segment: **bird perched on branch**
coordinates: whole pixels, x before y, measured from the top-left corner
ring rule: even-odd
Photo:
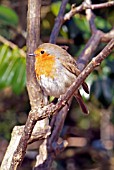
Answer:
[[[67,90],[76,79],[76,77],[80,74],[80,70],[78,69],[77,64],[74,58],[64,49],[57,45],[49,43],[43,43],[35,50],[33,54],[29,54],[30,56],[34,56],[35,58],[35,71],[37,80],[39,83],[44,93],[48,96],[53,96],[57,98],[58,98],[67,91]],[[86,107],[80,94],[79,90],[77,90],[74,94],[84,113],[88,113],[88,109]],[[82,86],[86,93],[89,93],[88,87],[86,83],[84,82],[83,81]]]

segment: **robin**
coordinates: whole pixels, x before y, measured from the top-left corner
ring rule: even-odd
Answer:
[[[34,56],[35,58],[35,71],[37,80],[39,83],[44,93],[48,96],[52,96],[58,98],[67,91],[67,90],[76,79],[76,77],[80,74],[80,70],[78,69],[77,64],[75,60],[66,50],[59,46],[54,44],[48,43],[43,43],[35,50],[33,54],[29,54],[30,56]],[[88,113],[88,110],[83,102],[82,98],[80,94],[79,89],[78,91],[74,93],[74,95],[76,98],[76,99],[80,105],[84,113]],[[86,93],[89,93],[88,87],[86,83],[84,82],[83,81],[82,86]]]

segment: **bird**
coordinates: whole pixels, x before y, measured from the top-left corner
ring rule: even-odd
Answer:
[[[35,58],[35,74],[38,82],[43,92],[46,96],[52,96],[56,98],[58,98],[68,90],[68,89],[76,79],[79,74],[80,74],[80,70],[78,68],[76,60],[68,53],[65,49],[58,45],[49,43],[42,43],[42,44],[38,46],[38,47],[34,52],[29,54],[29,56],[34,56]],[[88,114],[89,111],[84,103],[81,95],[79,89],[74,93],[74,96],[79,104],[81,108],[84,113]],[[86,93],[89,93],[88,85],[84,82],[83,81],[82,86],[83,88]]]

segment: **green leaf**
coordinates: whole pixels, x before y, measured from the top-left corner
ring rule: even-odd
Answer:
[[[4,24],[2,25],[15,26],[13,27],[17,26],[18,22],[18,20],[19,20],[17,15],[14,10],[11,9],[7,7],[1,5],[0,8],[0,25]]]
[[[18,62],[17,60],[15,67],[16,68],[12,79],[12,85],[13,91],[17,94],[18,94],[22,91],[23,87],[24,85],[25,87],[25,65],[22,61],[22,58],[18,58]]]
[[[0,47],[0,69],[0,89],[4,88],[8,86],[11,86],[13,91],[17,94],[21,93],[24,88],[25,88],[26,80],[26,61],[24,57],[21,57],[20,53],[18,48],[11,50],[8,46],[4,45],[3,45],[1,46]]]
[[[98,16],[96,16],[95,21],[95,23],[97,27],[98,28],[102,30],[107,30],[111,29],[111,24],[109,22],[102,18]]]
[[[104,78],[99,78],[95,81],[93,83],[91,87],[91,94],[95,93],[94,94],[95,96],[103,105],[103,106],[107,108],[108,107],[109,107],[113,99],[112,90],[113,90],[112,83],[111,79],[107,77],[102,77]]]
[[[80,30],[86,32],[84,31],[90,32],[89,25],[87,21],[85,16],[81,15],[75,15],[74,18],[74,20],[76,24]]]
[[[5,46],[0,46],[0,56],[1,54],[0,59],[0,65],[3,61],[5,64],[5,60],[4,62],[5,58],[7,60],[8,58],[8,55],[10,57],[11,54],[10,51],[7,45],[3,45]],[[6,58],[5,56],[7,55],[7,59]],[[10,53],[10,54],[9,54],[9,53]],[[7,62],[7,61],[6,61],[6,62]]]
[[[73,18],[74,20],[76,25],[82,33],[82,36],[85,38],[83,39],[88,39],[90,36],[90,30],[89,25],[87,21],[85,16],[81,15],[77,15],[79,14],[75,15]]]

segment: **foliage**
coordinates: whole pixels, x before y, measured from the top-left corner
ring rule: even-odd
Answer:
[[[12,50],[6,45],[1,45],[0,48],[0,69],[1,67],[0,74],[0,89],[2,89],[8,86],[11,86],[13,91],[17,94],[18,94],[23,91],[23,90],[25,86],[26,80],[25,63],[25,58],[20,55],[20,52],[18,48],[16,48]]]
[[[12,30],[11,32],[10,28],[16,29],[16,28],[18,24],[18,19],[19,21],[18,16],[15,11],[10,8],[0,5],[0,34],[8,38],[8,39],[12,39]]]
[[[93,73],[92,73],[94,77],[96,77],[93,81],[93,83],[91,87],[91,94],[93,94],[94,92],[95,97],[101,102],[103,106],[107,108],[108,107],[112,104],[113,104],[114,100],[114,87],[113,89],[114,85],[114,71],[113,67],[114,63],[113,57],[114,58],[113,54],[111,55],[102,63],[100,68],[98,69],[100,70],[98,70]]]

